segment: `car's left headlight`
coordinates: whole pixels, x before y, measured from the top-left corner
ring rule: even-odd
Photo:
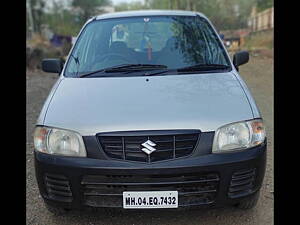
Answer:
[[[76,132],[71,131],[67,130],[47,127],[37,126],[34,133],[34,146],[37,151],[49,154],[69,156],[86,157],[86,150],[81,135]]]
[[[266,135],[264,125],[262,119],[254,119],[254,120],[238,122],[226,125],[219,128],[216,132],[214,138],[212,150],[213,153],[223,153],[233,151],[241,150],[259,145],[265,141]]]

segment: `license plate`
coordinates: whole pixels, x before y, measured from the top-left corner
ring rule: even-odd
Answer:
[[[144,192],[123,192],[123,208],[131,209],[138,208],[178,208],[178,192],[176,191],[148,191]]]

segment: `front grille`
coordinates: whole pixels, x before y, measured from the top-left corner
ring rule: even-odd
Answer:
[[[97,207],[123,207],[122,196],[124,191],[178,191],[179,201],[179,206],[185,206],[209,204],[213,203],[218,192],[219,180],[219,175],[215,173],[211,173],[207,174],[188,174],[166,175],[92,175],[84,176],[81,183],[83,201],[85,205]]]
[[[127,135],[98,135],[98,138],[102,147],[104,151],[108,156],[112,158],[126,160],[144,162],[152,162],[182,157],[190,155],[193,151],[197,142],[199,134],[199,131],[190,131],[183,134],[154,135],[150,135],[138,134],[133,136],[131,135],[125,136]],[[142,144],[148,140],[150,140],[156,144],[155,147],[156,151],[153,152],[149,155],[142,151]]]
[[[58,201],[67,202],[71,202],[72,200],[72,193],[71,191],[69,182],[65,176],[56,174],[45,174],[44,181],[45,181],[46,189],[48,194],[48,198]]]
[[[254,185],[255,178],[256,172],[255,168],[253,169],[249,169],[240,171],[233,173],[228,193],[229,197],[234,198],[241,197],[249,194],[252,192]]]

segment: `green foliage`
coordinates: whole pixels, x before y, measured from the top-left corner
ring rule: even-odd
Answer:
[[[28,0],[29,2],[30,9],[28,10],[31,10],[32,18],[34,22],[33,25],[33,30],[40,33],[41,31],[41,26],[43,18],[43,13],[45,5],[45,4],[44,0]]]
[[[76,36],[80,30],[81,26],[82,25],[78,22],[79,20],[77,17],[72,14],[67,10],[63,10],[53,13],[48,13],[44,15],[44,23],[49,25],[49,28],[55,33],[62,35],[69,35]]]
[[[170,0],[159,0],[161,1],[155,0],[149,0],[144,3],[147,4],[148,7],[152,9],[170,9],[171,5],[170,4]]]
[[[80,15],[81,23],[83,23],[87,21],[90,17],[95,15],[96,14],[100,11],[99,8],[105,6],[106,6],[111,4],[110,0],[73,0],[72,5],[74,7],[78,7],[80,10]]]
[[[273,49],[274,42],[273,41],[273,34],[274,36],[273,30],[266,30],[268,31],[263,31],[251,34],[252,35],[247,36],[246,40],[245,38],[245,43],[243,47],[243,48],[248,50],[265,49]]]
[[[147,6],[142,3],[143,2],[138,1],[134,1],[130,3],[128,3],[124,2],[119,4],[115,6],[115,11],[121,11],[136,10],[147,9]]]
[[[115,11],[137,10],[146,9],[170,9],[189,10],[201,12],[211,20],[218,30],[234,29],[245,28],[247,25],[247,20],[251,12],[252,7],[256,4],[258,11],[260,11],[273,6],[273,0],[143,0],[145,1],[135,0],[129,3],[121,3],[115,6]],[[65,35],[76,35],[79,31],[81,27],[90,17],[101,13],[100,7],[111,5],[111,0],[70,0],[70,5],[73,10],[65,10],[62,3],[59,1],[53,1],[53,8],[51,12],[45,12],[45,4],[47,0],[27,0],[30,6],[34,23],[33,24],[35,32],[41,32],[41,24],[48,24],[53,32]],[[27,30],[29,25],[29,21],[27,21]]]
[[[257,6],[258,12],[262,11],[269,8],[273,6],[274,2],[273,4],[273,0],[257,0]]]
[[[35,21],[34,25],[39,27],[39,32],[41,24],[47,24],[52,32],[62,35],[67,35],[76,36],[80,30],[82,26],[90,17],[100,13],[101,11],[100,7],[106,6],[111,4],[110,0],[72,0],[70,3],[71,9],[65,9],[64,4],[60,1],[53,1],[52,8],[50,11],[45,11],[44,8],[46,0],[29,0],[33,9],[37,4],[42,4],[43,8],[39,9],[40,17],[37,18],[37,13],[32,13],[36,16],[32,19]],[[37,31],[37,29],[34,30]]]
[[[134,10],[145,9],[170,9],[189,10],[201,12],[207,16],[213,23],[217,29],[235,29],[242,28],[247,26],[247,20],[251,12],[252,6],[254,6],[257,0],[145,0],[144,4],[137,2],[127,3],[123,3],[116,6],[116,11]]]

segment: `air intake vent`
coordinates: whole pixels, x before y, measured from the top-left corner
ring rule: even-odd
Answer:
[[[117,136],[113,133],[102,135],[103,134],[98,135],[98,138],[104,151],[108,156],[112,158],[125,160],[145,162],[152,162],[176,158],[182,157],[190,155],[193,151],[197,142],[199,135],[199,131],[190,130],[183,133],[176,132],[175,134],[169,131],[164,134],[164,131],[156,132],[151,132],[151,134],[145,135],[145,132],[134,132],[133,131],[134,135],[130,134],[130,132],[120,132]],[[148,139],[153,146],[148,147],[151,149],[151,147],[155,148],[151,154],[147,154],[146,152],[141,149],[146,148],[147,151],[147,145],[146,147],[141,144],[143,144],[148,141]],[[119,134],[121,133],[125,135]]]
[[[67,202],[71,202],[72,200],[72,193],[70,187],[69,182],[65,176],[56,174],[45,174],[44,180],[45,178],[45,183],[48,195],[49,198],[58,201]]]
[[[209,204],[214,203],[219,187],[219,175],[215,173],[200,174],[196,173],[192,174],[180,174],[173,174],[165,175],[161,174],[151,175],[88,175],[84,176],[81,182],[81,186],[83,191],[83,196],[84,204],[87,205],[97,207],[122,207],[122,195],[124,191],[158,191],[177,190],[179,195],[179,206],[185,206]]]
[[[252,192],[252,190],[254,186],[255,177],[256,173],[255,174],[255,169],[247,169],[249,170],[244,170],[236,172],[232,175],[232,178],[230,186],[228,195],[230,196],[228,197],[234,198],[241,197],[247,195]]]

